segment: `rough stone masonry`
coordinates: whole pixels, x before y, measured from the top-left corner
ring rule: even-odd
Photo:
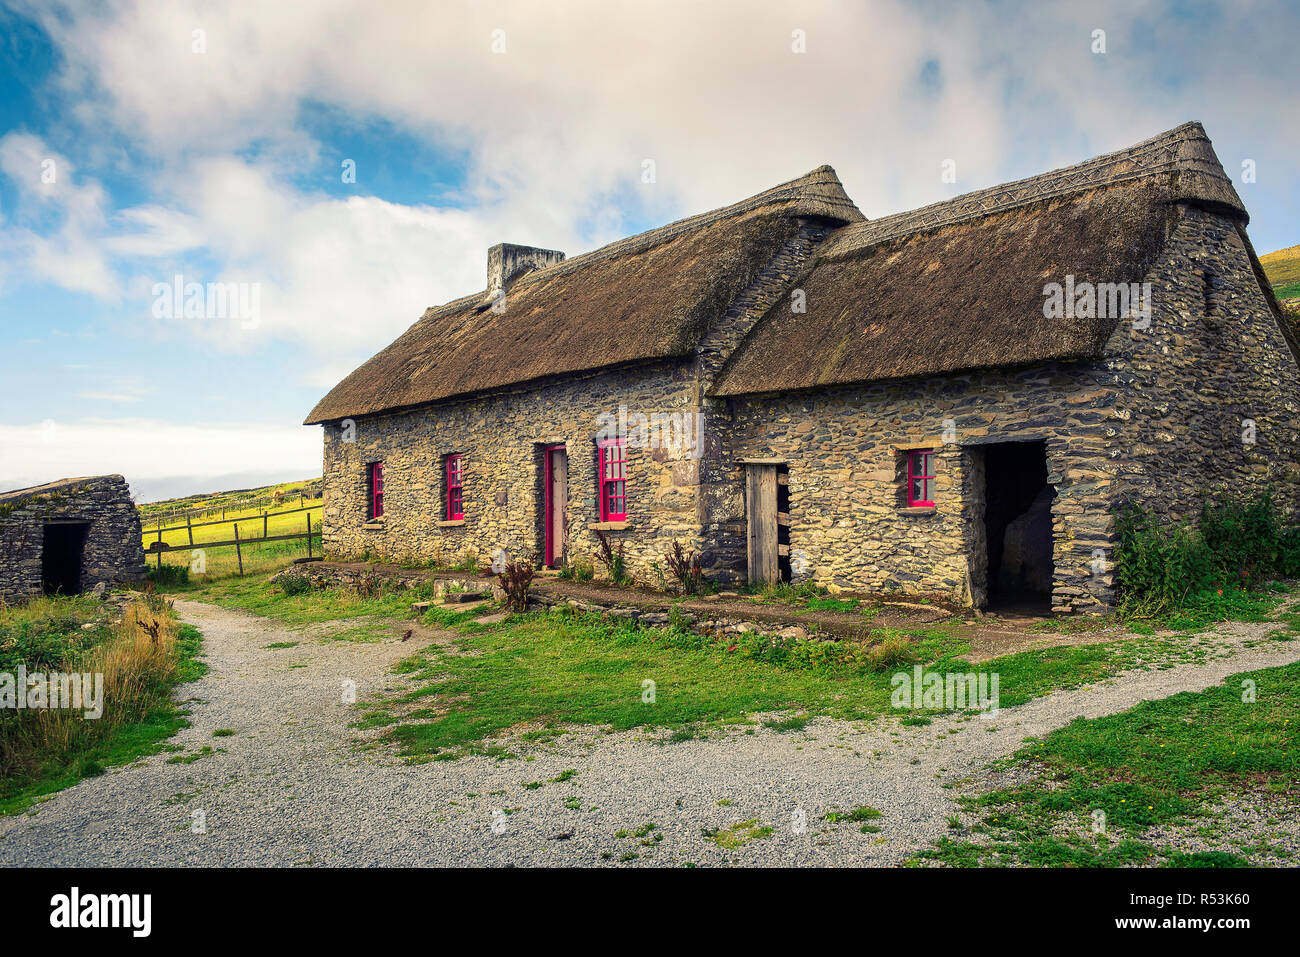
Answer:
[[[60,592],[71,593],[87,590],[102,582],[108,584],[138,581],[146,576],[140,517],[125,480],[120,474],[62,480],[37,487],[0,493],[0,601],[13,602],[27,599],[57,586]]]

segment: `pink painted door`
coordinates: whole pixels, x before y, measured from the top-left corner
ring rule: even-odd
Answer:
[[[545,499],[544,504],[546,520],[546,565],[551,566],[563,565],[567,538],[566,515],[567,493],[567,453],[564,446],[551,446],[546,449]]]

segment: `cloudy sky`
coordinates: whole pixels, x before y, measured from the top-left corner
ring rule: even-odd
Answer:
[[[1251,235],[1260,252],[1300,243],[1300,135],[1295,117],[1300,9],[1280,2],[1130,2],[1104,4],[641,0],[486,2],[75,2],[18,0],[0,10],[0,490],[87,473],[123,472],[142,499],[320,474],[320,431],[298,424],[329,386],[413,322],[427,306],[483,288],[486,247],[503,239],[579,253],[633,232],[736,200],[830,162],[867,216],[885,215],[1120,148],[1191,119],[1202,120],[1252,216]],[[248,298],[218,316],[188,317],[167,293],[179,275],[185,283],[229,283]],[[940,178],[945,160],[955,161],[957,183]],[[646,159],[654,162],[654,183],[642,182]],[[1241,182],[1248,159],[1257,180]]]

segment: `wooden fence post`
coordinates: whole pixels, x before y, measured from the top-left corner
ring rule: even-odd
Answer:
[[[194,544],[193,537],[192,524],[190,516],[187,513],[187,527],[189,544],[192,549]]]
[[[312,538],[310,512],[309,511],[306,516],[307,522],[307,542],[308,558],[312,558]]]
[[[243,576],[242,559],[242,554],[240,544],[238,525],[236,521],[234,525],[234,533],[237,556],[239,575]]]
[[[264,520],[264,531],[263,538],[266,538],[268,535],[268,516],[265,510],[263,514]]]

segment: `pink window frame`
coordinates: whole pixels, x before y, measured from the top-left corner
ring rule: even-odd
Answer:
[[[383,503],[383,462],[371,462],[368,467],[369,473],[368,479],[369,491],[369,518],[374,519],[382,518],[384,512]]]
[[[627,458],[625,441],[621,439],[609,439],[598,442],[598,483],[600,518],[601,522],[623,521],[627,520]],[[606,476],[610,466],[620,466],[617,476]],[[612,458],[610,450],[617,450]],[[621,509],[611,506],[621,504]]]
[[[907,451],[907,482],[906,489],[908,507],[931,507],[935,505],[933,487],[935,477],[934,464],[934,449],[913,449]],[[921,498],[914,497],[914,482],[917,478],[923,481],[923,494]],[[924,471],[924,462],[929,461],[929,472]],[[919,459],[923,472],[915,471]]]
[[[445,503],[446,519],[452,521],[464,519],[463,495],[463,454],[451,454],[446,457],[445,471],[446,489],[446,499]]]

